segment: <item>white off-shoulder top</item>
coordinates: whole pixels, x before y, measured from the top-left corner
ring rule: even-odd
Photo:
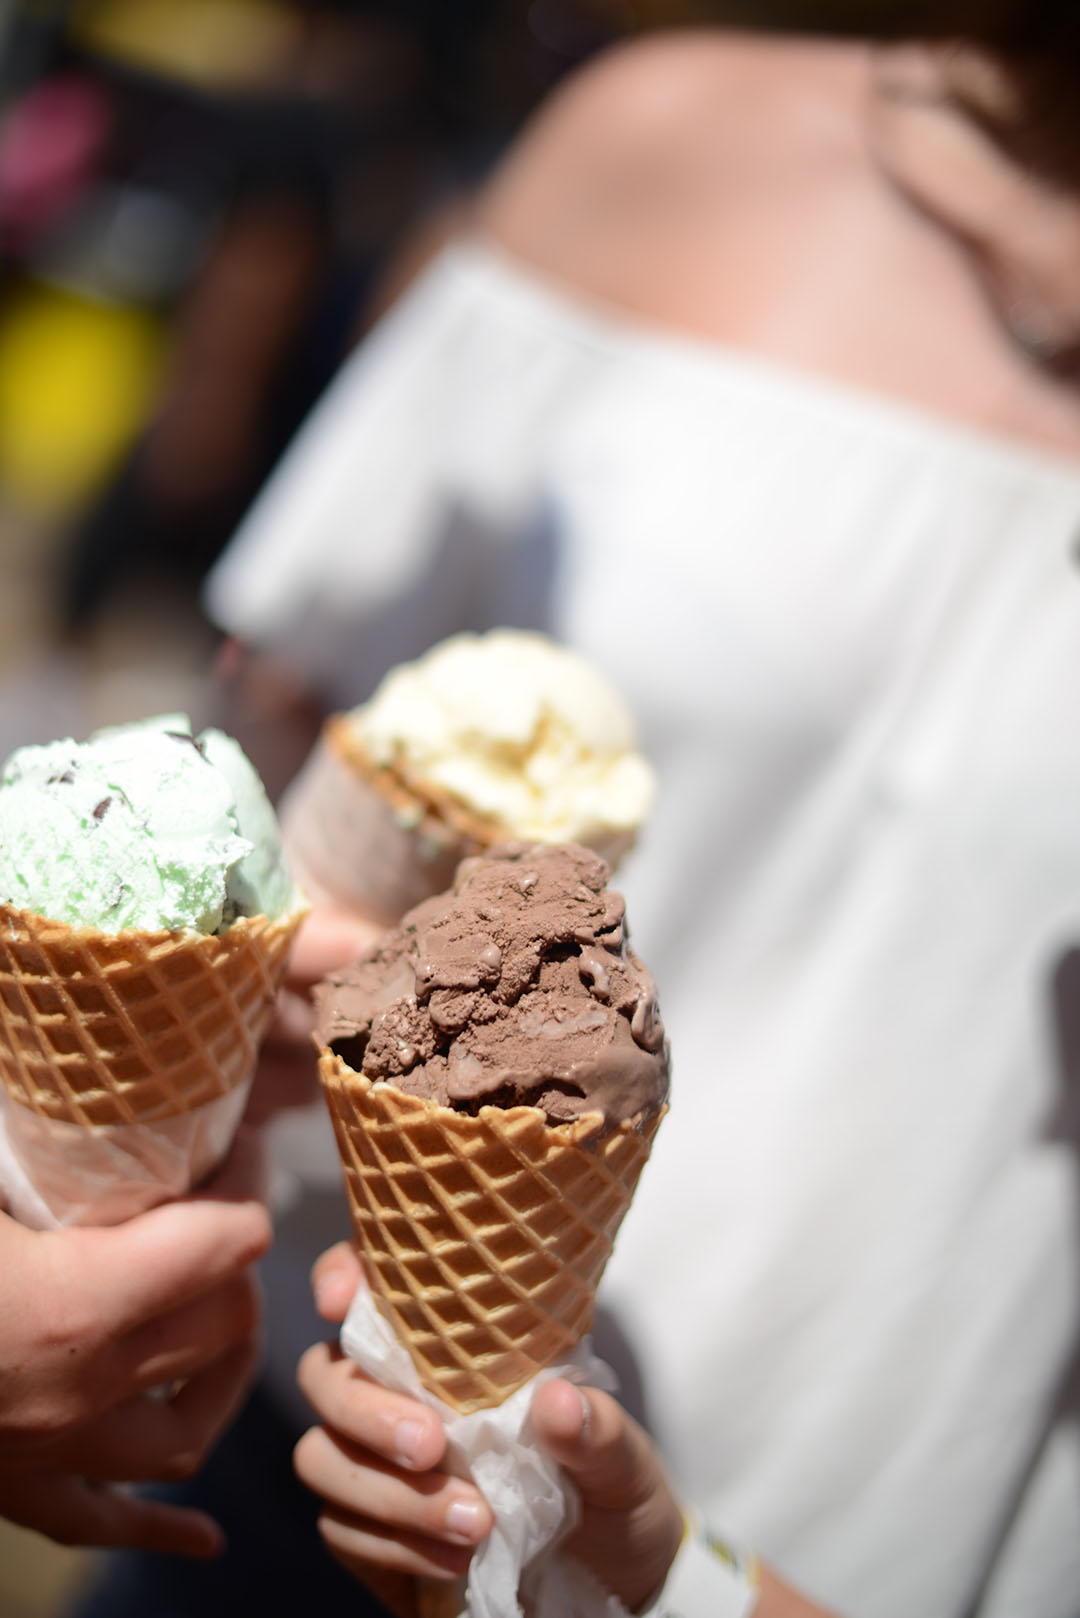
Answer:
[[[629,698],[661,784],[654,817],[622,873],[636,947],[657,975],[674,1057],[672,1103],[603,1288],[641,1363],[648,1416],[678,1483],[710,1520],[849,1618],[1071,1618],[1080,1605],[1080,1444],[1075,1414],[1056,1414],[1080,1321],[1080,1206],[1076,1133],[1080,1020],[1067,1015],[1080,908],[1080,469],[875,396],[724,348],[666,334],[552,288],[481,242],[446,250],[342,370],[209,582],[210,610],[231,633],[286,658],[336,706],[363,699],[386,667],[459,627],[541,625],[594,658]]]

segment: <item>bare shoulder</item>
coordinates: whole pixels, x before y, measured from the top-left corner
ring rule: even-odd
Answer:
[[[647,36],[603,54],[567,80],[536,115],[489,184],[480,204],[480,224],[505,247],[552,269],[552,242],[587,247],[575,234],[591,216],[610,233],[614,222],[646,224],[659,203],[670,226],[673,207],[699,205],[704,189],[750,183],[783,169],[800,174],[852,148],[850,109],[865,71],[862,46],[715,29],[689,30]]]

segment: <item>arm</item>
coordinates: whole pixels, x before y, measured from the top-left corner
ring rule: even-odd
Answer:
[[[126,1546],[193,1556],[214,1555],[221,1547],[220,1530],[203,1514],[136,1498],[108,1487],[113,1483],[179,1479],[192,1475],[239,1406],[255,1370],[258,1303],[251,1267],[270,1244],[270,1219],[257,1197],[261,1166],[253,1137],[241,1136],[225,1169],[201,1192],[112,1228],[35,1232],[0,1214],[0,1514],[66,1544]],[[171,1387],[167,1398],[150,1392]]]
[[[300,1386],[325,1425],[310,1429],[297,1446],[295,1461],[299,1477],[326,1501],[318,1527],[332,1555],[356,1576],[371,1584],[406,1618],[411,1618],[410,1583],[416,1576],[453,1579],[464,1575],[472,1551],[493,1525],[490,1510],[474,1486],[438,1471],[445,1451],[444,1431],[432,1410],[369,1381],[330,1344],[310,1348],[299,1365]],[[683,1516],[651,1440],[607,1394],[556,1380],[539,1391],[531,1409],[534,1428],[542,1443],[573,1477],[581,1495],[584,1516],[567,1547],[632,1612],[640,1609],[663,1584],[682,1538]],[[327,1319],[342,1320],[360,1275],[354,1256],[345,1244],[322,1256],[313,1274],[317,1306]],[[829,1614],[763,1568],[755,1618],[830,1618]]]

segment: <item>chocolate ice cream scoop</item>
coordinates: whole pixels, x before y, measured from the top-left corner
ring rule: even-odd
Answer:
[[[577,845],[511,846],[461,864],[452,890],[420,904],[365,959],[329,979],[317,992],[319,1040],[370,1079],[469,1113],[484,1105],[540,1107],[554,1124],[599,1111],[610,1125],[656,1117],[667,1097],[669,1054],[652,978],[627,945],[623,898],[607,889],[608,867],[597,855]]]

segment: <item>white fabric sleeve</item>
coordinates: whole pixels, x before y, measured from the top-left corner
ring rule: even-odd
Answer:
[[[501,590],[492,590],[492,580],[506,567],[535,497],[536,475],[525,388],[514,388],[523,355],[487,315],[482,276],[470,274],[469,249],[455,247],[439,257],[344,365],[264,488],[209,580],[205,598],[210,617],[224,630],[260,650],[273,652],[337,706],[362,700],[386,668],[456,630],[509,621]]]

